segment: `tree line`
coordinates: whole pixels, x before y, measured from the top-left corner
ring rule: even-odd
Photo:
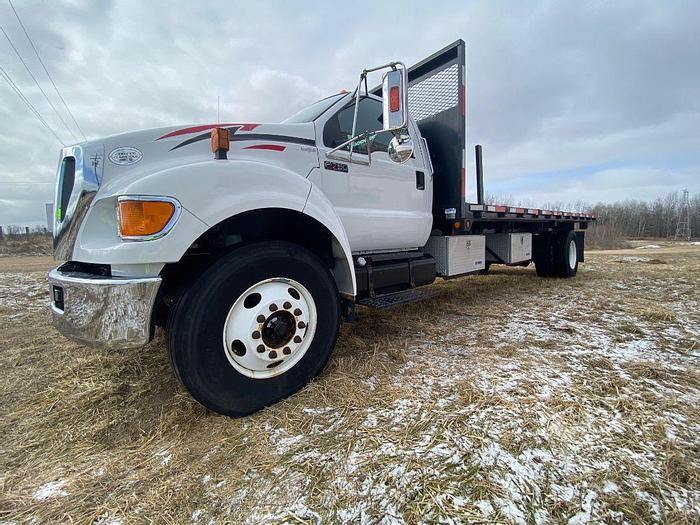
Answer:
[[[506,196],[487,196],[485,200],[490,204],[501,204],[513,206],[538,207],[545,209],[588,212],[593,213],[597,218],[587,232],[587,244],[598,247],[614,247],[622,245],[624,239],[635,238],[674,238],[683,201],[683,192],[671,192],[652,201],[627,200],[610,203],[600,203],[593,205],[581,201],[571,204],[559,202],[546,203],[542,206],[531,202],[525,202]],[[691,233],[695,239],[700,237],[700,194],[689,195]]]

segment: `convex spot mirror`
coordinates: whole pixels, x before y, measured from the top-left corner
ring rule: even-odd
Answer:
[[[414,146],[410,137],[406,132],[397,134],[393,137],[388,146],[388,155],[392,161],[399,163],[403,163],[410,159],[413,154]]]
[[[389,131],[396,130],[406,127],[408,119],[406,74],[404,69],[394,69],[389,71],[384,75],[382,85],[383,109],[383,131]]]

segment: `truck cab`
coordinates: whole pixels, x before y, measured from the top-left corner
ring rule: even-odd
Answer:
[[[241,122],[176,126],[123,134],[64,148],[59,159],[55,201],[54,254],[59,266],[49,273],[54,324],[63,335],[109,350],[143,348],[158,327],[164,328],[175,375],[192,396],[209,409],[232,417],[248,414],[293,394],[321,372],[333,350],[341,321],[354,321],[356,305],[390,307],[421,298],[420,289],[437,279],[487,272],[489,264],[535,264],[537,273],[545,277],[573,277],[583,257],[583,231],[592,217],[580,213],[527,209],[466,203],[466,107],[464,42],[459,40],[410,68],[397,61],[362,71],[356,89],[320,100],[277,124]],[[368,76],[381,71],[382,85],[368,90]],[[479,164],[476,182],[483,188]]]
[[[316,129],[316,143],[320,158],[324,159],[309,177],[331,202],[343,225],[353,252],[358,253],[419,248],[425,245],[432,226],[432,193],[430,161],[426,150],[418,147],[405,162],[396,162],[389,157],[388,149],[393,137],[392,131],[382,131],[383,106],[381,97],[369,94],[360,97],[357,114],[356,134],[373,133],[368,140],[360,140],[354,144],[353,158],[345,161],[340,154],[337,160],[325,160],[326,155],[333,149],[352,138],[355,100],[350,93],[334,97],[335,103],[313,121]],[[421,144],[422,138],[414,122],[409,118],[405,131],[414,145]],[[349,153],[349,145],[340,151]]]

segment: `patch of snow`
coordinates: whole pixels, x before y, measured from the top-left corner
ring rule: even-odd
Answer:
[[[603,493],[608,494],[615,493],[619,490],[619,486],[614,482],[607,480],[604,484],[602,490]]]
[[[568,520],[568,525],[579,525],[591,523],[595,502],[598,494],[594,491],[588,491],[585,496],[581,507],[581,511]]]
[[[490,501],[484,500],[480,500],[476,502],[477,507],[478,507],[484,516],[489,516],[494,513],[494,509]]]
[[[173,456],[173,455],[168,449],[164,449],[154,454],[154,457],[160,458],[161,462],[161,465],[165,466],[168,465],[171,460]]]
[[[33,498],[38,501],[43,501],[55,497],[61,497],[69,495],[63,488],[67,482],[66,480],[56,480],[45,484],[35,491],[33,495]]]
[[[646,245],[635,248],[637,249],[656,249],[661,248],[661,246],[653,244],[648,244],[650,245]]]

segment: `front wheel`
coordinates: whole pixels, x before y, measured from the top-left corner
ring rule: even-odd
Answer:
[[[340,315],[337,289],[330,273],[317,256],[302,247],[289,243],[273,241],[245,246],[231,252],[212,265],[181,295],[170,316],[168,342],[173,366],[181,383],[195,399],[208,408],[224,415],[239,416],[251,413],[293,394],[319,374],[329,359],[337,337]]]

